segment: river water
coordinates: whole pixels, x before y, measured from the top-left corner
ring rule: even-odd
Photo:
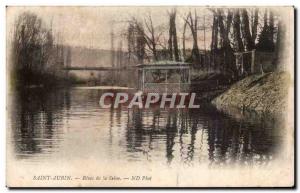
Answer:
[[[282,136],[278,130],[278,121],[271,116],[237,111],[228,114],[220,111],[208,104],[201,104],[199,109],[161,109],[157,108],[143,109],[129,109],[125,108],[111,109],[101,109],[98,103],[100,96],[105,90],[88,88],[84,89],[77,88],[59,89],[48,91],[38,88],[34,88],[18,94],[9,109],[11,120],[9,124],[10,131],[9,137],[15,159],[30,163],[40,163],[50,160],[68,161],[70,159],[88,159],[105,160],[115,162],[121,161],[135,163],[156,162],[167,165],[177,164],[190,165],[204,164],[209,165],[218,165],[239,164],[243,165],[264,164],[276,158],[276,153],[282,143]]]

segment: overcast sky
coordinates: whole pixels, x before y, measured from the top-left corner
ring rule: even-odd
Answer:
[[[110,49],[110,34],[113,27],[115,35],[118,36],[127,30],[128,20],[134,16],[140,21],[144,21],[144,19],[147,14],[151,14],[155,26],[165,27],[165,35],[161,38],[167,40],[168,32],[168,12],[173,8],[160,6],[161,7],[8,7],[7,14],[8,33],[9,35],[13,25],[11,25],[22,12],[27,11],[35,13],[40,17],[41,17],[45,25],[50,26],[52,24],[54,34],[60,34],[59,38],[56,37],[60,43],[76,46],[88,47],[104,49]],[[183,18],[188,12],[190,10],[194,11],[195,8],[183,7],[177,7],[177,17],[176,21],[178,40],[180,44],[179,47],[181,47],[182,32],[183,26]],[[203,15],[207,15],[206,20],[206,25],[210,26],[211,17],[211,12],[207,9],[203,7],[198,7],[196,8],[199,18],[199,25],[201,26],[204,20]],[[203,39],[204,35],[203,31],[198,31],[199,47],[204,49],[204,43]],[[125,38],[122,39],[118,38],[115,42],[115,48],[117,48],[120,43],[118,43],[122,40],[123,49],[127,49],[127,42]],[[206,48],[208,48],[210,44],[211,31],[207,28],[206,35]],[[190,37],[189,31],[187,36]]]
[[[51,7],[7,7],[7,32],[8,41],[12,36],[13,25],[19,15],[26,11],[28,11],[36,14],[42,19],[44,24],[49,28],[52,22],[52,26],[53,32],[55,36],[55,40],[68,45],[103,49],[109,50],[111,47],[111,39],[110,35],[113,28],[115,36],[114,46],[117,50],[122,40],[122,49],[127,50],[127,42],[126,37],[120,35],[127,31],[128,21],[133,17],[137,18],[139,21],[144,22],[146,16],[151,14],[154,26],[160,28],[156,33],[160,33],[163,27],[164,35],[160,38],[167,42],[168,36],[168,25],[169,21],[168,12],[175,7],[158,6],[156,7],[105,7],[101,6],[89,7],[80,6],[76,7]],[[204,15],[206,29],[204,46],[204,30],[198,30],[198,45],[200,49],[209,49],[211,42],[211,37],[212,13],[207,7],[176,7],[177,13],[176,21],[177,35],[179,44],[179,48],[182,48],[182,35],[184,23],[183,19],[187,14],[190,11],[194,12],[196,10],[198,17],[198,26],[201,27],[204,25]],[[192,37],[188,28],[186,37],[190,38],[186,43],[187,48],[192,48]],[[260,23],[262,24],[263,15],[265,8],[260,7]],[[276,11],[288,11],[288,9],[284,9],[284,7],[272,7]],[[287,16],[290,14],[282,14]]]

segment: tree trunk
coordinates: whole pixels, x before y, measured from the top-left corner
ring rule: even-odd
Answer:
[[[182,46],[183,56],[183,60],[185,61],[186,60],[186,56],[185,43],[185,36],[187,24],[187,21],[185,21],[183,31],[182,44],[183,48]]]
[[[172,14],[173,13],[169,14],[169,38],[168,42],[169,58],[171,60],[173,60],[173,43],[172,45],[173,41],[172,39],[173,33],[173,28],[172,24],[173,26],[172,18]]]
[[[190,11],[189,16],[190,22],[188,23],[190,27],[192,33],[193,39],[192,57],[193,62],[199,65],[201,61],[200,62],[200,57],[198,45],[197,36],[197,14],[195,10],[194,16],[194,20]]]
[[[223,54],[223,62],[224,62],[223,66],[223,70],[224,72],[228,70],[231,65],[232,61],[232,54],[233,56],[231,45],[230,46],[229,34],[231,26],[233,15],[231,11],[228,11],[226,22],[226,28],[225,28],[223,20],[223,15],[221,11],[219,9],[218,14],[218,18],[220,33],[221,39],[221,43]]]
[[[213,20],[212,33],[211,50],[212,53],[211,66],[213,66],[215,70],[217,68],[215,59],[216,53],[215,53],[217,49],[218,45],[217,46],[218,40],[218,18],[216,12],[214,12],[213,15]]]
[[[255,42],[257,35],[258,18],[258,10],[257,7],[254,11],[254,17],[252,27],[252,37],[251,35],[252,39],[252,42],[254,42],[254,46],[255,46]]]
[[[242,25],[242,29],[243,37],[245,38],[246,46],[246,50],[251,51],[255,46],[253,41],[252,40],[251,34],[250,32],[249,19],[248,14],[246,9],[243,9],[242,12],[242,16],[243,20]]]
[[[218,17],[215,12],[213,18],[212,34],[212,39],[211,50],[217,50],[218,42]]]
[[[269,22],[270,36],[270,41],[273,48],[272,50],[274,50],[274,15],[272,11],[270,11]]]
[[[240,26],[241,28],[240,19],[239,9],[237,9],[234,14],[233,29],[234,33],[235,45],[237,51],[244,51],[244,48],[241,36]]]
[[[174,52],[175,60],[178,61],[180,60],[179,53],[178,44],[177,37],[176,24],[175,19],[176,21],[176,12],[174,12],[174,17],[172,21],[173,21],[173,40]]]
[[[170,20],[169,23],[169,39],[168,43],[169,47],[169,59],[173,60],[173,56],[174,56],[176,61],[179,61],[179,54],[177,38],[176,27],[176,22],[175,24],[176,16],[176,12],[174,9],[169,15]]]

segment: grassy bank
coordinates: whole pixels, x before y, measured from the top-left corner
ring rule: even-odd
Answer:
[[[291,78],[288,72],[271,72],[261,75],[255,75],[249,76],[241,80],[233,85],[225,92],[213,99],[212,102],[217,108],[222,109],[229,107],[233,107],[241,109],[258,111],[259,112],[265,112],[276,113],[282,111],[286,108],[287,104],[287,97],[289,85],[291,84]]]

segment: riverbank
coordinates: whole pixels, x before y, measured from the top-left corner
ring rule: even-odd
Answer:
[[[226,91],[212,100],[212,104],[214,105],[219,109],[225,109],[229,107],[233,107],[244,110],[253,110],[259,112],[263,112],[276,113],[284,111],[287,106],[287,98],[289,85],[291,84],[291,78],[289,73],[285,72],[271,72],[269,73],[249,76],[241,80],[234,84]]]

